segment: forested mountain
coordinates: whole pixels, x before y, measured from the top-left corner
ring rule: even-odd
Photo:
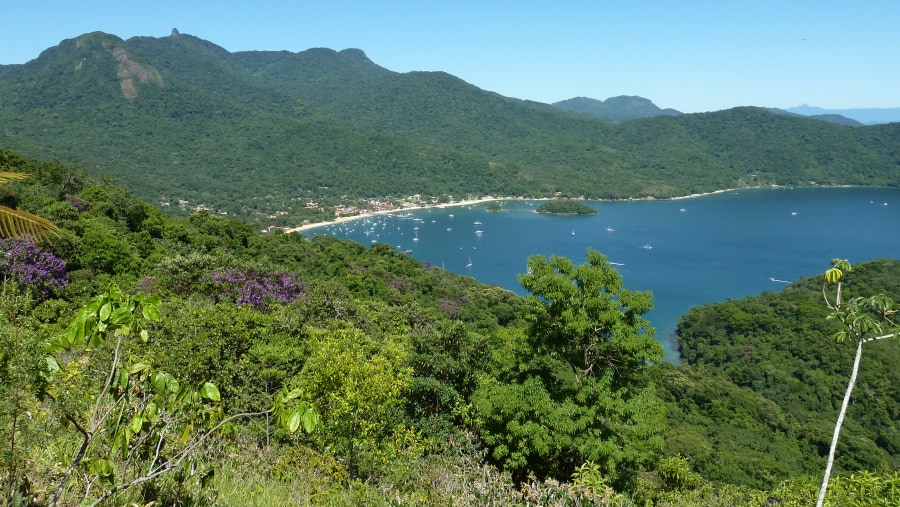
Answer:
[[[825,115],[838,115],[853,119],[863,124],[874,124],[900,122],[900,108],[859,108],[837,109],[828,109],[804,104],[800,106],[788,108],[787,111],[793,113],[813,117]]]
[[[137,194],[153,203],[183,199],[246,219],[279,211],[288,212],[282,220],[296,225],[308,200],[409,195],[463,195],[580,196],[592,198],[666,197],[747,185],[897,185],[900,181],[900,125],[849,128],[749,107],[711,113],[643,118],[618,123],[548,105],[509,98],[482,90],[443,72],[393,73],[370,61],[361,50],[313,49],[297,53],[268,51],[231,53],[211,43],[183,33],[161,38],[137,37],[124,41],[114,35],[92,33],[62,42],[26,64],[0,66],[0,143],[30,155],[75,162],[89,171],[113,175]]]
[[[864,124],[856,120],[836,114],[803,115],[785,110],[776,108],[768,108],[769,111],[779,114],[802,116],[809,118],[828,122],[846,126],[863,126]]]
[[[565,109],[594,115],[615,121],[620,121],[664,115],[679,115],[683,113],[670,108],[661,109],[648,99],[636,96],[619,96],[609,98],[604,101],[585,97],[577,97],[554,103],[553,105]]]

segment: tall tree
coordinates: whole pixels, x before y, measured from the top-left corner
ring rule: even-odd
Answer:
[[[473,405],[479,416],[481,436],[492,449],[492,457],[518,478],[531,474],[561,478],[570,476],[578,466],[588,461],[597,464],[607,480],[621,490],[631,488],[636,471],[648,465],[662,446],[661,433],[665,411],[644,373],[646,364],[662,359],[664,349],[653,339],[653,330],[642,316],[652,307],[652,295],[647,292],[633,292],[623,288],[621,277],[602,254],[589,249],[587,263],[576,267],[570,260],[560,257],[531,257],[528,262],[528,273],[520,276],[520,282],[529,292],[527,344],[508,382],[485,380],[473,396]]]
[[[533,346],[537,351],[563,358],[571,368],[578,384],[588,377],[601,377],[607,371],[611,371],[618,380],[617,385],[627,385],[632,376],[648,363],[659,361],[665,352],[654,338],[654,330],[642,316],[652,308],[652,295],[649,291],[635,292],[624,288],[622,277],[610,264],[606,257],[591,248],[587,253],[587,263],[576,267],[568,258],[551,256],[549,262],[543,256],[534,256],[528,259],[528,273],[519,276],[519,283],[532,294],[527,297],[530,308],[528,317],[531,327],[529,335]]]
[[[824,503],[841,428],[857,377],[864,343],[900,336],[900,327],[894,317],[899,307],[888,297],[882,294],[870,297],[855,297],[846,302],[842,301],[842,280],[844,273],[853,270],[848,260],[841,259],[833,259],[832,268],[825,272],[826,285],[823,289],[823,298],[832,312],[827,319],[838,319],[843,325],[843,329],[834,336],[841,343],[849,338],[856,341],[856,350],[851,374],[835,426],[825,471],[816,506],[821,507]],[[836,284],[834,298],[830,300],[827,290],[829,284]]]

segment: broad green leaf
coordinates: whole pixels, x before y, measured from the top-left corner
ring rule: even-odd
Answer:
[[[166,391],[169,385],[171,380],[174,380],[171,375],[163,371],[159,371],[154,375],[152,379],[152,383],[156,391],[161,394]]]
[[[288,428],[291,433],[296,432],[300,425],[302,418],[299,410],[296,410],[291,414],[288,425]]]
[[[55,376],[60,370],[60,366],[57,360],[52,356],[46,356],[44,360],[45,366],[46,364],[47,371],[51,377],[55,377]]]
[[[136,414],[132,419],[129,424],[129,428],[133,434],[137,434],[141,431],[143,423],[143,419],[140,414]]]
[[[112,311],[112,306],[110,302],[106,302],[99,310],[99,317],[101,321],[106,321],[109,317]]]
[[[147,342],[149,339],[149,334],[147,330],[145,329],[141,329],[139,336],[143,342]]]
[[[144,412],[146,417],[151,423],[155,423],[158,419],[158,406],[153,402],[149,402],[146,407]]]
[[[122,450],[122,457],[124,460],[127,456],[128,438],[124,429],[120,429],[117,433],[113,441],[111,450],[111,454],[115,455],[118,451]]]
[[[93,299],[86,304],[82,309],[78,316],[86,317],[91,316],[97,313],[105,303],[106,299],[104,296],[98,296]]]
[[[202,387],[200,391],[202,396],[207,399],[217,402],[220,401],[220,393],[217,387],[213,384],[209,382],[205,382]]]
[[[99,475],[106,478],[111,478],[113,475],[114,468],[112,463],[109,459],[101,458],[93,461],[90,466],[90,471],[95,474]]]
[[[315,428],[318,422],[318,418],[316,412],[310,407],[308,407],[303,414],[303,425],[304,429],[307,433],[311,433]]]
[[[150,367],[149,365],[142,363],[135,363],[130,365],[128,369],[128,374],[133,375],[142,371],[148,370]]]
[[[285,400],[289,400],[298,398],[302,393],[303,392],[299,389],[295,389],[289,393],[285,396]]]
[[[142,313],[143,317],[149,321],[155,322],[160,320],[161,316],[159,309],[156,305],[147,303],[145,303],[142,308]]]
[[[126,326],[131,324],[133,320],[132,312],[126,307],[115,308],[110,317],[109,322],[112,325]]]

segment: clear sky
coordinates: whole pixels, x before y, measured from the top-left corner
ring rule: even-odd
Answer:
[[[173,27],[231,50],[285,50],[296,52],[315,47],[362,49],[374,63],[394,71],[445,71],[483,89],[513,97],[550,103],[578,96],[601,99],[621,95],[636,95],[650,99],[658,106],[688,112],[710,111],[745,105],[786,108],[806,104],[832,109],[867,107],[900,107],[900,0],[717,0],[469,1],[362,1],[326,0],[257,1],[203,0],[107,1],[31,0],[3,2],[0,36],[0,64],[20,64],[36,57],[45,49],[87,32],[101,31],[123,37],[169,35]]]

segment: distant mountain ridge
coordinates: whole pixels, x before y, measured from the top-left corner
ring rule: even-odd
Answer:
[[[577,97],[554,103],[553,105],[560,108],[594,115],[615,121],[623,121],[640,118],[653,117],[663,115],[673,116],[683,114],[675,109],[662,109],[655,105],[651,100],[637,96],[617,96],[602,100],[583,97]]]
[[[804,115],[777,108],[766,108],[767,110],[777,114],[782,114],[787,115],[804,117],[812,119],[819,120],[840,125],[856,127],[864,126],[865,124],[853,119],[837,114],[826,114]]]
[[[142,198],[155,203],[183,199],[244,217],[301,209],[307,202],[345,197],[507,195],[530,196],[582,196],[593,199],[662,198],[743,186],[774,185],[900,185],[900,124],[854,128],[748,107],[698,114],[678,114],[639,97],[620,97],[597,102],[642,116],[625,121],[570,111],[557,106],[511,98],[481,89],[445,72],[394,72],[376,65],[361,50],[251,51],[231,53],[213,43],[187,34],[127,39],[95,31],[60,43],[24,65],[0,65],[0,144],[29,156],[75,161],[91,171],[113,175]]]
[[[806,116],[829,115],[838,115],[855,120],[863,124],[869,125],[900,122],[900,108],[862,108],[840,109],[827,109],[804,104],[799,106],[786,109],[786,111]]]

